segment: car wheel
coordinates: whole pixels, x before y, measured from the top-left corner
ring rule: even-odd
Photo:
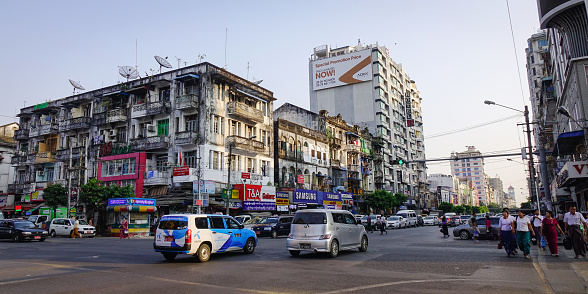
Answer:
[[[45,241],[45,238],[41,238],[40,240],[39,238],[39,242],[41,242]]]
[[[338,256],[339,252],[339,245],[337,240],[333,240],[331,243],[330,250],[329,252],[331,257],[334,258]]]
[[[56,233],[55,230],[52,230],[50,234],[52,238],[53,237],[56,237]]]
[[[299,256],[301,252],[297,250],[289,250],[290,255],[295,257]]]
[[[363,236],[360,244],[359,250],[360,252],[364,252],[367,251],[368,245],[368,240],[366,236]]]
[[[15,234],[12,239],[13,239],[13,242],[20,242],[21,240],[20,235],[16,234]]]
[[[278,236],[277,232],[276,230],[272,230],[271,233],[271,238],[277,238]]]
[[[470,233],[466,230],[461,230],[459,233],[459,235],[460,239],[465,240],[469,239],[470,237]]]
[[[200,262],[205,262],[209,260],[211,252],[210,251],[210,246],[207,244],[201,244],[199,248],[198,247],[197,255]]]
[[[253,253],[255,248],[255,242],[253,238],[249,238],[246,242],[243,249],[244,253],[249,254]]]
[[[163,257],[167,260],[170,261],[174,260],[177,255],[177,253],[173,252],[162,252]]]

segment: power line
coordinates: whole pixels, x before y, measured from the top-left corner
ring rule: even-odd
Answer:
[[[473,129],[485,126],[496,123],[505,121],[510,119],[519,118],[523,115],[521,114],[518,114],[496,120],[487,122],[472,126],[454,130],[449,131],[428,136],[425,137],[425,139],[430,139],[434,138],[448,135]]]
[[[508,0],[506,0],[507,9],[512,39],[514,52],[516,63],[518,74],[518,76],[520,87],[523,103],[524,106],[525,104],[525,100],[521,76],[519,63],[516,49],[514,33],[512,23],[509,5]]]

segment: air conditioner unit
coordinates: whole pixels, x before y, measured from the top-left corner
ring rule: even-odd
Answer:
[[[109,137],[115,137],[117,135],[117,131],[114,129],[113,129],[109,131]]]
[[[147,130],[150,132],[156,132],[156,126],[154,125],[147,125]]]

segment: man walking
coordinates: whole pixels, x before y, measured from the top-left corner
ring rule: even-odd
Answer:
[[[537,208],[534,212],[534,216],[532,218],[532,223],[535,239],[536,237],[538,247],[543,250],[545,250],[545,247],[541,244],[540,240],[542,235],[541,228],[542,222],[544,217],[539,214],[539,210]]]
[[[474,212],[468,221],[469,226],[473,228],[473,238],[474,242],[478,242],[479,232],[477,225],[476,212]]]
[[[372,221],[371,217],[368,213],[367,220],[366,219],[367,223],[367,230],[371,233],[373,233],[372,229],[372,225],[371,221]]]
[[[588,231],[588,227],[585,218],[581,214],[576,212],[576,207],[574,206],[570,207],[570,211],[565,214],[563,219],[565,227],[565,234],[570,236],[575,254],[575,258],[578,259],[580,254],[581,255],[586,258],[586,241],[583,233],[580,227],[580,225],[584,226],[585,231]]]

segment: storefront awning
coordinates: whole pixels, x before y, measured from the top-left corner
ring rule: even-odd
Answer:
[[[568,155],[576,153],[576,147],[580,144],[584,143],[584,130],[580,130],[578,131],[568,132],[560,134],[557,139],[556,143],[551,153],[554,156]]]

